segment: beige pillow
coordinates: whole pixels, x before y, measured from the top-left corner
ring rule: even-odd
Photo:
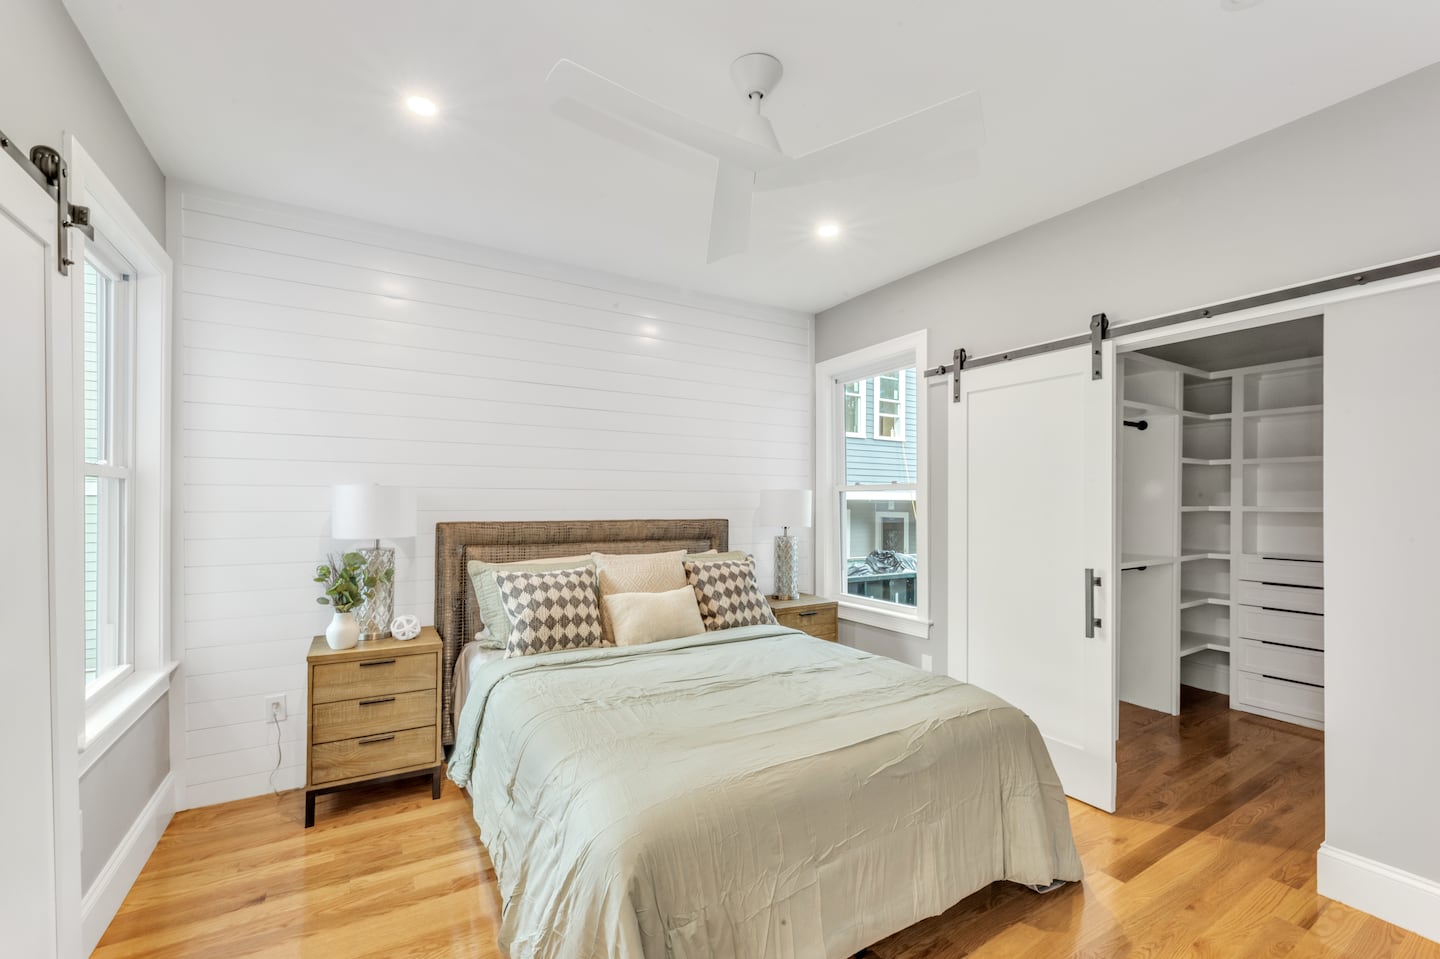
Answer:
[[[682,549],[670,552],[639,554],[614,554],[592,553],[590,557],[598,571],[601,594],[642,592],[651,593],[673,590],[687,584],[683,563],[685,554]]]
[[[704,633],[705,629],[693,587],[687,585],[676,589],[659,592],[610,593],[602,597],[603,607],[615,644],[619,646],[633,646]]]
[[[484,628],[489,630],[492,638],[486,645],[492,648],[507,648],[509,641],[510,623],[495,580],[496,572],[517,571],[533,572],[570,569],[592,564],[588,556],[570,556],[534,560],[493,563],[471,560],[467,564],[467,570],[475,596],[476,606],[480,614]]]
[[[720,552],[713,549],[700,553],[686,554],[683,558],[683,562],[710,562],[743,561],[752,558],[746,551],[734,551]]]

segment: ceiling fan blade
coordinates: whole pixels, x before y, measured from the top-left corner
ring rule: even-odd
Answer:
[[[556,113],[575,119],[574,106],[584,108],[592,113],[585,125],[593,130],[598,129],[597,124],[630,124],[667,137],[714,157],[725,163],[753,171],[767,168],[785,160],[780,152],[707,126],[631,91],[571,61],[563,59],[555,64],[546,80],[545,89],[547,99]],[[614,137],[627,143],[623,133]]]
[[[755,186],[759,189],[778,189],[896,169],[912,161],[943,151],[957,151],[977,148],[984,140],[984,127],[979,93],[969,92],[771,168],[757,171]]]
[[[746,251],[749,241],[754,173],[750,170],[721,161],[717,167],[714,197],[711,218],[707,262],[712,262]]]

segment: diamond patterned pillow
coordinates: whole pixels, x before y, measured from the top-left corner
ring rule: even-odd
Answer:
[[[684,565],[688,582],[694,587],[703,622],[707,631],[743,626],[775,624],[776,620],[756,582],[753,559],[742,560],[714,562],[699,562],[687,561]]]
[[[495,581],[511,628],[506,651],[506,658],[562,650],[590,648],[604,645],[597,599],[597,579],[594,567],[586,566],[573,569],[549,571],[495,571]]]

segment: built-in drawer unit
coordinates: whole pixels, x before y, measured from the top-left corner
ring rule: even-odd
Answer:
[[[1321,687],[1242,670],[1235,673],[1238,678],[1238,697],[1249,705],[1291,716],[1300,717],[1315,723],[1323,722],[1324,691]]]
[[[1323,587],[1323,562],[1275,558],[1251,555],[1242,555],[1239,567],[1239,579],[1281,585],[1308,587]]]
[[[1241,605],[1238,609],[1238,635],[1242,638],[1251,639],[1315,650],[1324,650],[1324,619],[1322,615],[1288,612]]]
[[[1242,580],[1239,584],[1238,603],[1270,609],[1312,613],[1323,613],[1323,589],[1288,586]]]
[[[313,666],[312,703],[323,703],[388,695],[403,691],[433,689],[437,682],[436,654],[408,654],[378,653],[371,657]]]
[[[436,765],[440,760],[437,755],[435,727],[431,725],[423,728],[404,730],[313,745],[311,757],[312,784],[318,786],[354,778],[393,773],[398,770]]]
[[[1324,680],[1324,654],[1320,651],[1242,638],[1239,642],[1237,665],[1239,669],[1277,678],[1323,686]]]

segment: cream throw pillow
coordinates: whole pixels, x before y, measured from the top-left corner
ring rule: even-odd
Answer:
[[[633,646],[704,633],[705,629],[693,587],[687,585],[662,592],[636,592],[603,594],[602,603],[615,645]]]
[[[670,552],[639,554],[607,554],[595,552],[590,557],[598,572],[601,596],[612,593],[653,593],[676,589],[687,584],[683,563],[685,555],[683,549]]]

